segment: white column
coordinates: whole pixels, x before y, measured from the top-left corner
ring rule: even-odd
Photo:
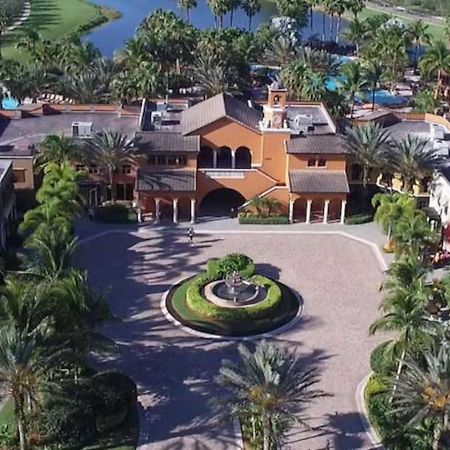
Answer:
[[[234,169],[236,168],[236,152],[237,151],[233,150],[231,152],[231,168]]]
[[[328,213],[330,200],[325,200],[324,204],[323,221],[324,224],[328,223]]]
[[[311,216],[312,200],[307,200],[306,214],[306,218],[305,223],[309,224],[311,221]]]
[[[341,205],[341,212],[340,223],[343,224],[345,223],[345,219],[346,205],[347,201],[346,200],[342,200]]]
[[[292,200],[289,200],[289,222],[292,223],[293,223],[294,219],[294,200],[290,199]]]
[[[213,168],[217,168],[217,151],[215,148],[213,151]]]
[[[191,224],[194,224],[196,220],[196,201],[195,199],[191,199]]]
[[[178,199],[173,199],[173,223],[177,224],[178,222]]]
[[[155,222],[157,225],[160,221],[160,198],[155,198]]]

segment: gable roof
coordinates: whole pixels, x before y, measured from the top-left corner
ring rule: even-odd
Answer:
[[[310,170],[297,170],[289,171],[290,192],[303,193],[349,193],[349,187],[346,174],[344,171],[333,171],[317,169]]]
[[[137,132],[134,141],[135,145],[139,150],[147,152],[174,152],[178,153],[183,152],[199,152],[200,144],[200,140],[199,136],[183,136],[182,134],[174,132],[154,131],[149,132]]]
[[[258,131],[258,126],[263,117],[263,113],[255,109],[227,94],[222,93],[201,102],[183,111],[181,121],[182,134],[186,135],[215,122],[220,119],[224,118],[228,118],[238,123],[255,131]]]
[[[296,137],[289,140],[286,143],[287,152],[295,154],[345,154],[346,151],[343,139],[340,135],[330,134],[328,135],[308,135]]]

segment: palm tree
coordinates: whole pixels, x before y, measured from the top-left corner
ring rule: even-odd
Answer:
[[[207,0],[207,2],[215,18],[216,26],[217,30],[218,29],[223,27],[223,17],[227,12],[227,0]]]
[[[230,27],[233,27],[233,20],[235,11],[241,6],[241,0],[227,0],[227,7],[228,11],[230,14]]]
[[[23,27],[21,36],[20,36],[15,48],[19,49],[23,48],[30,52],[32,56],[35,56],[35,52],[37,45],[43,41],[42,35],[33,27],[27,25]]]
[[[2,45],[1,47],[2,42],[1,41],[3,37],[3,34],[6,30],[9,24],[10,20],[10,18],[3,8],[1,8],[0,11],[0,59],[2,59]]]
[[[397,224],[393,234],[393,239],[395,243],[395,249],[399,254],[410,253],[417,255],[422,258],[424,248],[431,247],[438,243],[438,237],[436,232],[431,229],[424,214],[421,212],[416,212],[412,218],[402,218]]]
[[[430,342],[432,338],[430,333],[436,326],[435,322],[430,318],[425,309],[425,306],[428,299],[428,290],[424,287],[425,279],[419,279],[410,285],[404,286],[399,286],[390,290],[382,305],[383,317],[375,321],[370,327],[370,334],[374,334],[380,331],[396,331],[396,337],[390,341],[386,348],[386,354],[394,355],[400,355],[398,361],[396,375],[393,387],[391,400],[395,394],[397,383],[403,369],[406,355],[414,343],[421,342]]]
[[[269,343],[263,341],[256,346],[254,353],[241,343],[238,348],[239,353],[242,363],[238,365],[228,360],[224,360],[219,375],[216,379],[217,383],[227,389],[230,394],[220,404],[225,416],[238,419],[242,422],[249,421],[253,428],[253,440],[252,444],[265,450],[277,447],[290,426],[294,423],[303,422],[298,416],[300,408],[315,399],[324,396],[324,393],[312,387],[318,382],[317,372],[314,368],[306,370],[302,369],[300,360],[294,355]],[[263,446],[259,447],[256,432],[256,424],[260,424],[262,429],[262,439]]]
[[[229,88],[226,69],[216,57],[212,55],[207,54],[197,57],[192,69],[194,81],[202,87],[203,92],[206,97],[210,97],[223,92],[226,92]]]
[[[28,450],[27,427],[27,422],[26,418],[28,409],[35,407],[41,403],[41,391],[55,391],[57,387],[54,383],[49,383],[49,372],[62,352],[50,347],[46,349],[46,357],[39,351],[35,336],[27,336],[11,325],[0,330],[0,381],[5,396],[11,397],[14,403],[14,415],[19,437],[20,450]]]
[[[437,86],[435,92],[435,99],[439,98],[442,76],[443,72],[450,72],[450,52],[445,41],[438,40],[433,42],[421,60],[420,64],[421,70],[428,74],[433,72],[437,72]]]
[[[337,15],[336,34],[336,39],[335,41],[338,46],[339,43],[340,29],[341,21],[342,17],[346,10],[347,4],[346,0],[332,0],[334,5],[333,6],[334,11]]]
[[[265,49],[264,54],[264,58],[267,63],[283,68],[295,59],[297,55],[297,51],[295,46],[291,39],[281,36],[277,36],[277,38],[271,41],[270,45]]]
[[[401,219],[405,218],[405,220],[412,218],[416,208],[416,203],[413,197],[403,194],[398,193],[390,194],[377,193],[372,199],[372,206],[376,209],[374,219],[378,223],[379,223],[387,234],[387,241],[385,245],[386,249],[392,249],[392,235],[395,230],[397,224]]]
[[[136,36],[126,41],[124,48],[118,52],[115,58],[119,65],[129,70],[135,69],[140,66],[141,63],[151,60],[151,56],[149,53],[148,44],[145,38],[141,36]]]
[[[429,147],[428,141],[417,136],[412,135],[409,135],[400,142],[395,142],[395,146],[390,151],[388,157],[391,165],[395,173],[399,175],[402,181],[402,187],[405,193],[410,193],[414,185],[417,181],[421,182],[426,177],[430,174],[439,161],[438,157],[434,149]]]
[[[441,442],[444,435],[449,432],[450,396],[450,356],[448,344],[442,344],[437,351],[424,354],[425,364],[410,360],[405,362],[406,369],[398,381],[392,411],[410,418],[406,428],[416,428],[426,421],[432,422],[434,428],[432,446],[432,450],[440,450],[444,448]]]
[[[344,78],[342,86],[343,91],[348,93],[350,97],[351,110],[350,114],[350,118],[353,119],[356,95],[359,92],[364,88],[365,84],[365,79],[364,79],[360,64],[355,62],[343,65],[341,72]]]
[[[361,45],[365,40],[366,37],[369,30],[367,25],[365,21],[362,21],[357,18],[355,18],[349,22],[346,30],[343,34],[344,39],[349,42],[356,46],[356,56],[359,56],[359,53]]]
[[[370,170],[375,169],[381,169],[385,164],[385,155],[389,146],[390,136],[388,131],[384,129],[378,124],[369,123],[353,128],[349,133],[345,142],[345,146],[352,160],[360,165],[363,172],[362,181],[364,189],[367,190],[367,186],[369,179]]]
[[[428,44],[430,41],[431,36],[429,32],[428,33],[429,26],[425,24],[422,20],[417,20],[410,24],[408,28],[407,33],[413,44],[415,48],[414,57],[414,67],[415,71],[417,70],[418,60],[418,53],[421,45]]]
[[[365,0],[348,0],[347,3],[347,9],[348,9],[352,12],[354,16],[354,20],[357,20],[357,17],[360,12],[364,10],[365,6]]]
[[[241,4],[242,8],[245,12],[247,15],[249,20],[248,25],[248,29],[251,30],[252,23],[252,19],[261,9],[261,0],[241,0]]]
[[[68,137],[55,135],[50,135],[45,137],[43,141],[38,146],[37,166],[42,167],[51,162],[55,163],[59,165],[69,162],[75,162],[81,158],[81,150],[78,144],[73,139]]]
[[[132,147],[133,141],[119,132],[106,130],[96,134],[88,144],[88,151],[90,160],[96,162],[101,169],[107,172],[112,203],[115,203],[115,191],[114,174],[118,169],[121,164],[135,161],[135,151]]]
[[[288,89],[291,97],[299,100],[304,98],[305,91],[305,87],[308,83],[312,75],[312,71],[310,67],[301,60],[296,60],[291,63],[284,68],[281,73],[282,84]]]
[[[190,10],[197,7],[197,0],[178,0],[178,6],[180,9],[184,9],[186,12],[186,19],[189,24],[190,22]]]
[[[364,77],[368,86],[370,86],[371,91],[372,103],[372,111],[376,110],[375,109],[375,100],[376,90],[379,88],[380,82],[385,72],[385,67],[382,61],[370,61],[364,69]]]

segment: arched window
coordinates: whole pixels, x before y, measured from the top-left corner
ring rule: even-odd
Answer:
[[[213,155],[213,151],[210,147],[204,146],[200,148],[200,152],[198,156],[198,167],[201,168],[212,168],[213,166],[214,157]]]
[[[235,157],[235,165],[236,169],[250,169],[251,167],[251,153],[249,149],[245,147],[241,147],[236,150]]]
[[[232,162],[231,149],[227,147],[221,147],[221,148],[217,150],[217,168],[231,168]]]

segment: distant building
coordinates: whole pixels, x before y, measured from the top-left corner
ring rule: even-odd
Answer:
[[[12,161],[0,160],[0,250],[2,250],[6,247],[7,239],[15,230],[17,216],[16,211],[16,205],[14,191]]]

